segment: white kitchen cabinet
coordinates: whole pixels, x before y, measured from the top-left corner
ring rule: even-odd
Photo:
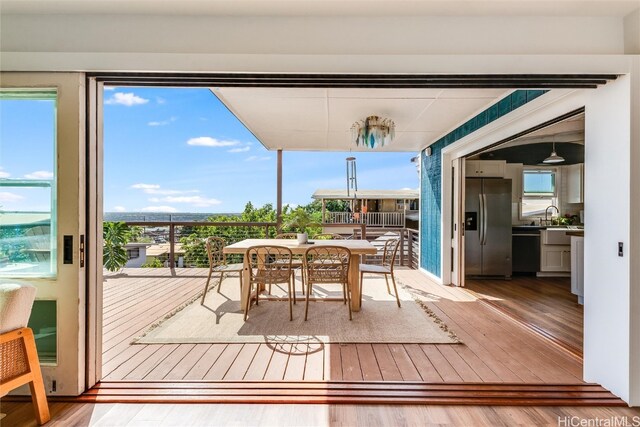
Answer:
[[[584,165],[581,163],[573,165],[566,166],[564,173],[566,174],[567,186],[567,203],[583,203],[584,195]]]
[[[541,250],[541,265],[540,272],[550,272],[567,273],[571,272],[571,245],[542,245]]]
[[[584,237],[580,236],[571,236],[571,292],[578,296],[578,302],[581,304],[585,303],[584,302]]]
[[[466,168],[465,166],[466,177],[503,178],[505,177],[506,161],[498,160],[492,160],[488,161],[480,160],[468,160],[465,162]]]
[[[504,178],[511,179],[512,183],[512,203],[520,203],[522,200],[522,185],[523,163],[507,163],[505,170]]]

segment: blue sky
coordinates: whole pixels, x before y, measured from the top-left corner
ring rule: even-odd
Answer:
[[[120,87],[104,90],[104,211],[149,212],[239,212],[249,200],[256,205],[276,202],[276,153],[268,151],[226,108],[208,89]],[[0,177],[19,178],[37,171],[53,171],[53,152],[22,145],[27,133],[29,141],[38,141],[42,145],[50,144],[51,126],[32,126],[28,123],[51,123],[51,104],[48,110],[40,102],[10,101],[28,103],[29,107],[17,108],[8,101],[0,101],[2,116],[2,140],[0,147]],[[345,188],[345,158],[351,153],[301,152],[283,152],[283,203],[296,204],[309,204],[313,192],[319,188]],[[416,153],[382,153],[374,151],[354,154],[357,159],[359,187],[363,189],[397,189],[418,187],[417,173],[410,159]],[[35,208],[35,200],[24,197],[19,200],[0,202],[6,210]]]

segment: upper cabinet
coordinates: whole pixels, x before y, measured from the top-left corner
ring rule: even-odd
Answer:
[[[511,179],[512,183],[512,203],[518,203],[522,201],[522,193],[523,195],[522,187],[523,167],[523,163],[507,163],[505,170],[504,178]]]
[[[581,163],[567,166],[565,171],[567,183],[567,203],[584,203],[584,164]]]
[[[505,178],[506,161],[500,160],[491,160],[487,161],[483,160],[466,160],[466,177],[476,177],[499,178]]]

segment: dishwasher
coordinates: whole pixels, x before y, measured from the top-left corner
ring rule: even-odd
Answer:
[[[540,269],[540,227],[529,227],[513,227],[512,232],[512,274],[536,274]]]

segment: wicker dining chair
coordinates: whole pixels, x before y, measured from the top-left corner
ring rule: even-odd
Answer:
[[[319,233],[321,234],[317,234],[312,238],[315,240],[345,240],[345,239],[342,235],[334,233]]]
[[[226,273],[239,273],[240,289],[242,289],[242,274],[244,267],[244,263],[228,264],[223,249],[226,245],[226,241],[222,238],[214,236],[211,236],[206,239],[206,248],[209,264],[209,271],[203,294],[201,300],[201,304],[203,306],[211,278],[214,273],[219,274],[219,279],[217,287],[217,291],[220,292],[222,282]]]
[[[249,271],[249,283],[247,287],[246,302],[244,318],[246,322],[250,306],[252,289],[254,284],[256,287],[256,305],[259,305],[259,294],[261,285],[284,284],[288,285],[287,297],[288,296],[290,320],[293,320],[293,305],[296,301],[292,270],[292,263],[293,255],[290,249],[282,246],[266,245],[248,247],[245,257]]]
[[[42,425],[49,421],[50,414],[33,332],[27,325],[36,292],[36,288],[30,285],[9,283],[1,283],[0,288],[0,397],[4,397],[11,391],[25,384],[29,385],[37,424]]]
[[[394,273],[394,266],[399,246],[400,240],[396,238],[386,240],[383,254],[382,265],[368,264],[359,264],[360,274],[360,282],[361,286],[360,299],[362,305],[363,284],[364,284],[363,278],[364,274],[380,274],[384,276],[387,288],[389,294],[391,294],[388,277],[391,277],[394,289],[398,307],[401,307],[401,304],[397,289]]]
[[[307,283],[306,290],[305,313],[305,322],[308,318],[309,298],[314,284],[322,284],[333,283],[342,284],[343,288],[343,302],[348,305],[349,315],[349,319],[352,320],[351,303],[351,291],[348,276],[351,252],[348,248],[337,246],[322,245],[314,248],[310,248],[306,250],[304,259],[305,263],[305,274]]]
[[[294,292],[295,290],[295,270],[301,270],[301,283],[302,293],[305,294],[305,281],[303,267],[303,261],[302,257],[298,255],[294,255],[292,261],[292,273],[294,281]],[[276,235],[275,239],[282,239],[293,240],[297,239],[297,233],[283,233]],[[269,293],[271,290],[269,287]]]

